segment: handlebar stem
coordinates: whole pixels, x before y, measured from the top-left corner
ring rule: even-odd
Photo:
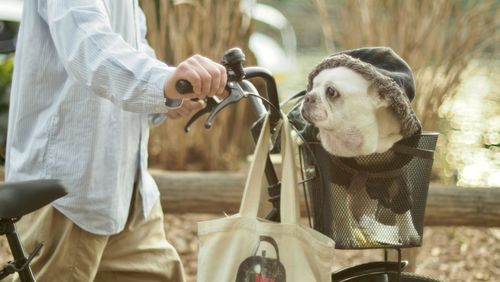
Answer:
[[[261,78],[265,81],[266,85],[266,92],[268,99],[275,108],[278,109],[280,108],[278,95],[276,83],[271,73],[268,69],[260,67],[247,67],[243,70],[245,70],[245,79],[257,78]],[[270,121],[272,127],[278,123],[280,119],[279,113],[275,112],[276,111],[271,111],[270,116]]]

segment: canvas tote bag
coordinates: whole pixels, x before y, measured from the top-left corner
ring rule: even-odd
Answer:
[[[269,122],[267,116],[255,150],[254,159],[251,164],[243,195],[239,213],[221,219],[199,222],[198,227],[199,246],[197,280],[199,282],[331,282],[331,268],[334,251],[334,243],[332,239],[314,230],[299,223],[300,213],[296,169],[291,136],[291,127],[285,115],[281,114],[284,119],[281,131],[282,141],[282,158],[281,217],[281,223],[268,221],[257,217],[264,173],[265,163],[269,146]]]

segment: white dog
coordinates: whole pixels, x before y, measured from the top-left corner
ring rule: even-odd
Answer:
[[[308,91],[303,100],[300,111],[304,119],[319,129],[318,138],[326,151],[335,156],[351,158],[386,152],[398,141],[419,131],[420,125],[409,107],[409,100],[405,97],[399,97],[398,94],[404,94],[408,83],[404,81],[401,86],[393,81],[400,82],[399,77],[394,78],[387,76],[388,72],[375,68],[371,63],[377,64],[377,60],[389,56],[392,60],[394,56],[401,61],[394,60],[390,63],[401,63],[402,60],[391,50],[387,48],[371,48],[365,52],[373,52],[381,57],[367,63],[359,60],[356,56],[361,49],[354,50],[354,56],[348,53],[330,57],[326,60],[310,74],[309,79]],[[345,194],[352,217],[333,218],[339,225],[335,232],[344,232],[341,237],[354,237],[353,234],[344,234],[354,230],[356,226],[364,228],[368,226],[379,228],[387,225],[377,224],[374,215],[377,208],[377,201],[370,198],[364,184],[360,185],[351,185],[347,191],[335,191],[335,193]],[[410,209],[395,216],[397,231],[394,237],[401,242],[387,242],[406,244],[420,241],[420,237],[413,224]],[[368,235],[373,235],[376,242],[379,230],[367,230]],[[394,232],[394,227],[387,232]],[[410,76],[412,84],[414,79]],[[408,67],[404,62],[403,67]],[[373,60],[373,56],[368,58]]]
[[[304,118],[319,129],[319,139],[326,151],[336,156],[345,157],[354,157],[384,152],[391,148],[394,143],[402,139],[401,130],[401,125],[396,116],[389,108],[388,101],[382,99],[376,89],[365,79],[361,75],[346,67],[338,67],[324,70],[314,78],[312,90],[308,92],[303,101],[301,112]]]

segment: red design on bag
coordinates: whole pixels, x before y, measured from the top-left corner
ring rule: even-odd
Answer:
[[[286,282],[286,273],[284,265],[280,262],[278,246],[277,242],[271,237],[261,235],[252,253],[253,255],[245,259],[239,266],[235,282]],[[270,245],[275,252],[275,258],[269,257],[266,256],[266,250],[261,247],[261,243],[265,243],[264,242],[268,244],[268,249]],[[259,250],[262,251],[261,255],[257,255]]]
[[[255,282],[275,282],[277,281],[273,278],[268,278],[264,277],[260,274],[256,274],[255,278]]]

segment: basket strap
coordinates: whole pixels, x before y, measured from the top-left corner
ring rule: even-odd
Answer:
[[[422,149],[395,143],[391,149],[391,150],[397,153],[408,155],[425,159],[428,159],[433,160],[434,156],[434,152],[435,151]]]
[[[333,163],[346,172],[353,175],[362,175],[367,177],[365,178],[377,178],[381,179],[388,178],[394,178],[398,177],[401,173],[401,169],[397,169],[378,172],[371,172],[359,170],[353,168],[347,165],[339,159],[335,157],[333,157],[329,159],[331,159]]]
[[[359,172],[355,174],[354,174],[351,180],[348,190],[349,193],[358,193],[356,192],[362,189],[366,186],[366,182],[368,178],[368,174],[365,172]]]

